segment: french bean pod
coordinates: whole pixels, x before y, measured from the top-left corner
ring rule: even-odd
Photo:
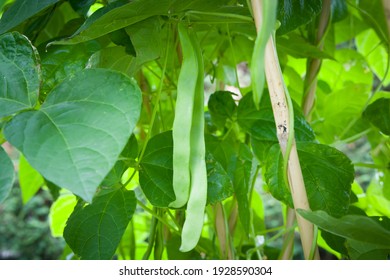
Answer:
[[[183,59],[178,81],[175,114],[173,126],[173,188],[176,199],[168,205],[171,207],[180,208],[186,204],[188,200],[190,188],[190,163],[191,141],[190,139],[193,114],[193,107],[197,82],[197,78],[193,75],[198,72],[198,65],[194,47],[191,42],[190,35],[193,31],[180,22],[178,28],[179,37],[182,49]]]
[[[200,238],[203,226],[204,214],[207,198],[207,172],[205,158],[204,122],[204,74],[203,59],[200,47],[195,33],[191,33],[190,36],[191,42],[195,49],[195,55],[197,62],[198,69],[196,81],[197,80],[195,95],[191,132],[190,138],[191,142],[191,155],[190,164],[191,184],[189,197],[187,205],[186,218],[182,231],[182,240],[180,250],[184,252],[191,250],[196,246]]]

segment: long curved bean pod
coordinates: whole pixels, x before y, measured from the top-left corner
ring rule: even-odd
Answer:
[[[170,203],[170,207],[180,208],[187,203],[190,189],[190,151],[191,153],[190,142],[191,128],[193,113],[193,107],[197,82],[197,78],[193,75],[198,72],[198,64],[193,44],[191,43],[190,34],[194,32],[191,28],[187,28],[184,24],[179,23],[178,30],[183,55],[183,59],[178,81],[176,106],[175,111],[175,117],[173,125],[173,189],[177,200]]]
[[[189,35],[193,46],[194,46],[195,50],[198,68],[196,90],[194,103],[192,124],[191,133],[191,158],[190,162],[191,184],[189,199],[187,205],[186,219],[182,231],[182,240],[180,250],[184,252],[191,250],[196,246],[200,238],[203,226],[205,209],[207,198],[207,173],[205,157],[204,122],[204,74],[203,59],[200,47],[195,33]]]

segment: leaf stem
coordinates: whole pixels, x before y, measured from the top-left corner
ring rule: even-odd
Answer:
[[[163,86],[164,82],[165,74],[167,68],[168,56],[170,49],[169,50],[169,45],[171,34],[171,29],[172,28],[168,27],[167,42],[165,53],[164,65],[163,65],[161,78],[160,81],[156,97],[155,105],[154,106],[151,119],[149,125],[149,129],[141,152],[139,157],[139,161],[140,163],[142,159],[146,149],[147,144],[151,137],[156,116],[157,112],[159,108],[159,103]]]

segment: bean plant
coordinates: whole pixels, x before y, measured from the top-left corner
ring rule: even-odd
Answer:
[[[2,0],[0,6],[0,143],[0,194],[0,203],[5,205],[16,180],[20,186],[23,203],[45,192],[50,193],[52,198],[48,219],[52,236],[66,240],[63,259],[390,259],[390,145],[389,2],[379,0],[122,0]],[[18,150],[19,159],[14,163],[5,150],[6,145]]]

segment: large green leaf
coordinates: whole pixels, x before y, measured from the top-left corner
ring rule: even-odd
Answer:
[[[67,222],[64,232],[64,237],[66,241],[75,253],[83,259],[110,259],[112,258],[126,228],[134,213],[136,206],[136,198],[134,192],[122,188],[115,190],[103,190],[96,196],[91,204],[84,207],[82,204],[78,204]]]
[[[351,187],[354,177],[354,169],[349,159],[341,152],[329,146],[313,143],[306,143],[302,142],[297,145],[298,152],[303,175],[308,198],[311,209],[316,210],[324,210],[331,215],[336,216],[340,216],[347,213],[349,207]],[[293,204],[290,192],[284,182],[283,169],[283,158],[278,144],[274,144],[268,154],[265,166],[265,178],[270,191],[275,198],[282,201],[293,208]]]
[[[322,0],[313,1],[311,0],[278,0],[277,19],[280,21],[281,25],[277,31],[277,35],[281,35],[293,30],[300,26],[305,24],[315,19],[317,15],[321,12],[322,6]]]
[[[16,0],[14,4],[5,12],[0,20],[0,34],[4,33],[15,27],[27,19],[33,16],[48,7],[60,1],[61,0]]]
[[[346,215],[339,218],[335,218],[323,211],[306,211],[299,208],[298,213],[306,219],[323,229],[339,236],[358,241],[379,245],[386,249],[390,249],[390,230],[388,226],[389,219],[385,217],[371,217],[356,215]]]
[[[141,188],[152,205],[159,207],[167,207],[175,198],[172,185],[173,175],[173,165],[172,161],[173,153],[173,145],[172,134],[171,130],[166,132],[162,133],[155,136],[148,141],[143,157],[140,162],[139,180]]]
[[[113,166],[128,140],[138,120],[140,114],[141,96],[139,88],[126,76],[112,71],[100,69],[88,69],[77,73],[77,76],[71,76],[55,87],[39,110],[24,112],[18,115],[6,124],[4,131],[5,137],[17,148],[22,152],[31,165],[47,179],[59,186],[70,190],[87,201],[91,201],[96,189]]]
[[[21,155],[19,161],[19,182],[21,190],[23,203],[27,203],[35,194],[40,188],[44,184],[44,180],[40,174],[29,164],[23,155]]]
[[[11,160],[8,156],[4,149],[0,146],[0,171],[1,169],[0,176],[0,203],[1,203],[6,199],[12,188],[15,177],[13,164]]]
[[[381,98],[376,100],[376,101],[369,105],[363,113],[364,118],[365,118],[376,127],[380,129],[380,131],[387,135],[390,135],[390,98]]]
[[[0,74],[2,77],[0,80],[0,117],[1,117],[13,114],[19,111],[34,107],[36,103],[38,95],[40,81],[39,62],[38,53],[26,37],[16,32],[0,35]]]

